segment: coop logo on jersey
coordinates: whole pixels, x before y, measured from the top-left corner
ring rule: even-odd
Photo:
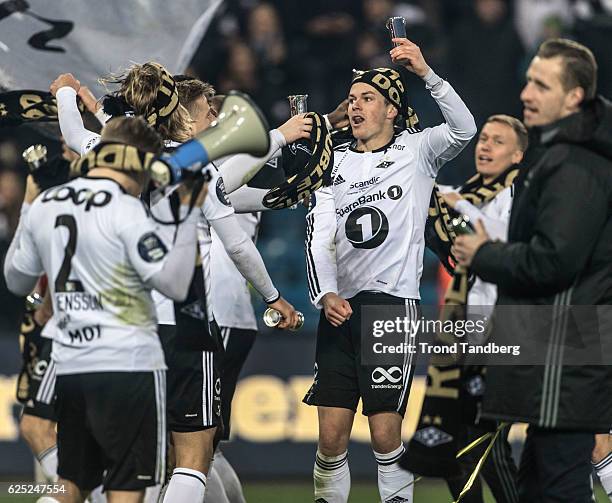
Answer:
[[[104,207],[111,201],[112,197],[111,193],[103,190],[95,192],[88,188],[84,188],[76,190],[71,186],[61,186],[47,190],[42,197],[42,203],[53,201],[61,202],[66,201],[70,201],[77,206],[84,205],[85,211],[89,211],[93,207]]]
[[[336,210],[337,217],[341,218],[355,209],[366,204],[383,200],[387,200],[387,195],[385,191],[379,190],[378,192],[371,194],[361,196],[356,200],[342,208]]]
[[[138,243],[138,251],[141,258],[145,261],[151,263],[160,261],[167,253],[167,248],[158,236],[154,232],[149,232],[141,237]]]

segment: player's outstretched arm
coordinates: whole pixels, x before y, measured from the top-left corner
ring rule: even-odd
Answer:
[[[476,124],[471,113],[463,101],[449,83],[437,75],[426,62],[419,47],[409,40],[400,38],[392,40],[399,45],[390,51],[391,60],[395,63],[400,64],[423,79],[432,96],[438,104],[446,122],[438,126],[426,129],[421,144],[421,152],[429,162],[425,171],[430,176],[435,177],[440,167],[446,162],[454,158],[469,142],[477,132]]]
[[[81,86],[79,81],[71,74],[62,74],[50,85],[50,92],[56,97],[58,110],[58,118],[62,135],[67,146],[80,155],[83,155],[96,144],[99,142],[100,135],[86,129],[83,122],[80,112],[78,109],[76,98]]]

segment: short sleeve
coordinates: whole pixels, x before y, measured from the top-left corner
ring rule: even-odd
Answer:
[[[168,252],[169,244],[164,241],[157,225],[147,212],[142,202],[135,198],[128,196],[121,200],[122,207],[118,214],[123,215],[132,215],[129,222],[118,223],[119,235],[125,247],[127,255],[131,264],[144,282],[148,280],[162,269]]]
[[[208,193],[202,207],[202,211],[208,222],[229,216],[235,213],[233,208],[225,191],[223,179],[218,172],[214,172],[208,186]]]

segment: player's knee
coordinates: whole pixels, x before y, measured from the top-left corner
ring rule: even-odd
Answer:
[[[398,448],[402,441],[401,438],[401,422],[399,425],[389,422],[379,424],[370,422],[370,429],[372,446],[375,451],[381,453],[388,453]]]
[[[327,429],[321,429],[320,431],[318,448],[321,453],[327,456],[335,456],[343,453],[347,450],[350,434],[345,432],[336,430],[331,428]]]
[[[612,435],[606,435],[601,434],[599,435],[595,435],[595,444],[594,448],[592,452],[592,462],[597,463],[601,461],[612,452]]]

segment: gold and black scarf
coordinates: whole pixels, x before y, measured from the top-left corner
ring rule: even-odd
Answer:
[[[465,366],[458,355],[433,355],[428,366],[427,386],[417,429],[410,443],[409,454],[405,461],[406,467],[420,474],[435,477],[457,477],[463,470],[456,457],[459,450],[472,440],[468,434],[467,425],[475,423],[481,395],[476,391],[483,380],[484,367],[480,366]],[[465,319],[470,280],[469,270],[457,264],[450,250],[456,235],[450,223],[458,214],[445,203],[436,185],[432,194],[426,228],[426,241],[452,275],[452,279],[446,292],[440,318],[443,322],[449,320],[455,321]],[[476,175],[468,180],[459,191],[462,197],[476,206],[481,206],[490,201],[503,190],[512,184],[519,170],[513,165],[488,184],[483,183],[481,175]],[[438,334],[438,342],[451,344],[456,341],[455,335],[450,334]]]
[[[263,202],[264,206],[271,209],[281,209],[290,207],[309,198],[312,193],[323,186],[329,186],[331,182],[331,171],[333,164],[333,158],[332,137],[321,115],[315,112],[310,112],[305,116],[313,119],[313,126],[310,137],[309,149],[312,153],[306,166],[296,174],[292,176],[276,187],[272,188],[264,197]]]
[[[40,122],[52,122],[58,120],[57,109],[57,103],[55,97],[49,92],[33,90],[15,90],[7,92],[0,93],[0,127],[15,127],[25,123]],[[80,111],[85,113],[85,108],[81,100],[77,98],[77,103]]]
[[[451,225],[451,220],[459,214],[447,206],[436,184],[431,197],[428,218],[426,225],[426,242],[428,247],[437,254],[442,263],[452,276],[452,279],[445,295],[445,305],[465,305],[467,301],[469,271],[457,263],[451,252],[451,247],[456,237],[456,235]],[[506,188],[512,185],[519,171],[518,167],[512,166],[496,177],[491,183],[484,183],[481,175],[476,174],[465,183],[458,192],[462,198],[479,207],[490,201]]]

